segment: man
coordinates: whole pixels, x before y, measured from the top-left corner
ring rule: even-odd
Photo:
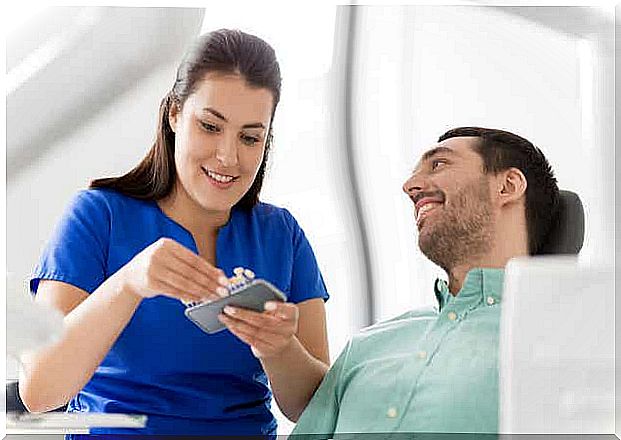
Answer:
[[[527,140],[506,131],[463,126],[449,131],[439,138],[439,143],[425,153],[403,188],[414,204],[420,250],[447,273],[448,283],[437,279],[435,286],[438,308],[433,310],[412,311],[364,330],[350,341],[329,372],[298,422],[293,434],[319,434],[315,438],[329,438],[338,433],[444,432],[461,433],[495,433],[498,427],[498,337],[504,266],[513,257],[536,254],[550,230],[558,204],[558,188],[550,166],[542,153]]]

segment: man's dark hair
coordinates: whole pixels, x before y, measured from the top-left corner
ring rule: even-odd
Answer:
[[[501,130],[476,127],[460,127],[449,130],[440,137],[438,143],[453,137],[476,137],[480,140],[475,144],[474,149],[483,159],[483,173],[497,173],[513,167],[519,169],[524,175],[527,181],[525,212],[527,227],[529,255],[535,255],[539,252],[552,228],[557,216],[559,201],[559,189],[551,167],[541,150],[525,139],[512,133]]]

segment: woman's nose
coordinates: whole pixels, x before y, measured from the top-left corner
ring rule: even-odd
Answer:
[[[218,145],[216,151],[216,158],[223,166],[227,167],[236,166],[238,162],[237,148],[236,139],[223,139]]]

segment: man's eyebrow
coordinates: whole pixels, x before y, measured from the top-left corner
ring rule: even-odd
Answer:
[[[454,150],[448,147],[444,146],[438,146],[424,153],[421,159],[421,162],[429,160],[431,158],[436,155],[444,153],[445,154],[455,154]]]
[[[412,171],[412,174],[416,173],[421,166],[423,162],[427,161],[433,157],[439,154],[449,154],[453,155],[458,154],[454,150],[448,147],[444,146],[438,146],[424,153],[420,160]]]
[[[202,111],[210,113],[212,114],[219,119],[225,122],[228,122],[227,118],[215,109],[209,107],[205,107]],[[245,124],[241,127],[244,128],[258,128],[265,129],[265,125],[260,122],[256,122],[254,123]]]

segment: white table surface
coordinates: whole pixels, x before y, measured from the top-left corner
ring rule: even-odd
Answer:
[[[29,413],[19,414],[7,414],[6,422],[7,434],[26,434],[30,433],[51,434],[65,434],[69,433],[82,434],[88,434],[91,428],[143,428],[148,418],[144,415],[126,414],[98,413],[71,413],[53,412],[51,413],[33,414]]]

